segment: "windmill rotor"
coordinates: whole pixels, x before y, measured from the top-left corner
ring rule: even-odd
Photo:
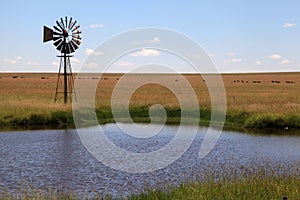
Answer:
[[[63,18],[65,19],[61,18],[55,22],[57,23],[53,26],[53,31],[51,28],[44,26],[44,38],[43,42],[47,42],[51,40],[53,40],[53,44],[56,48],[56,49],[62,53],[70,54],[76,51],[81,43],[81,36],[80,25],[78,25],[76,19],[75,22],[71,16],[68,20],[68,17]]]

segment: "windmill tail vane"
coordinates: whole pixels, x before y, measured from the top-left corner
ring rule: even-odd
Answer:
[[[70,57],[74,57],[70,54],[75,52],[79,47],[81,43],[81,39],[80,34],[83,33],[79,30],[81,25],[77,25],[77,20],[73,21],[72,17],[65,17],[64,19],[62,18],[58,19],[52,29],[44,25],[43,32],[43,42],[53,41],[53,44],[55,47],[61,54],[57,56],[60,60],[58,75],[55,95],[54,102],[57,100],[59,94],[63,92],[64,99],[64,103],[68,102],[68,93],[75,93],[74,86],[74,82],[72,70],[71,65]],[[62,84],[63,86],[63,91],[60,90]],[[60,79],[63,77],[63,80]],[[75,96],[76,98],[76,93]]]

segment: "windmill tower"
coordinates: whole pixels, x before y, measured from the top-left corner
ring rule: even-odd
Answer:
[[[53,40],[53,44],[56,48],[61,54],[56,57],[60,57],[59,69],[56,87],[54,102],[57,100],[59,93],[63,93],[65,105],[68,101],[68,93],[75,93],[74,86],[74,81],[72,71],[70,58],[73,57],[72,53],[76,51],[81,43],[81,38],[80,36],[81,32],[79,29],[81,25],[77,25],[77,20],[73,21],[72,16],[69,20],[66,16],[64,21],[62,17],[61,19],[56,21],[56,25],[53,26],[54,30],[45,26],[44,27],[44,32],[43,41],[44,43]],[[63,85],[63,90],[61,90],[61,85]]]

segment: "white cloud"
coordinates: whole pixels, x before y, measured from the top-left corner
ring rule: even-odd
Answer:
[[[256,61],[255,64],[257,65],[261,65],[263,63],[260,61]]]
[[[161,40],[157,37],[153,38],[155,39],[150,40],[146,40],[145,43],[151,44],[152,43],[159,43],[160,41]]]
[[[224,63],[237,63],[242,62],[242,59],[240,58],[233,58],[231,59],[225,60]]]
[[[115,63],[116,66],[123,67],[128,67],[133,66],[133,63],[125,61],[119,61]]]
[[[291,61],[287,59],[283,59],[281,62],[281,64],[287,64],[291,63]]]
[[[140,50],[140,51],[129,54],[129,56],[135,57],[140,56],[159,56],[160,54],[161,53],[157,50],[153,49],[146,49],[144,48]]]
[[[4,59],[4,62],[9,63],[7,64],[13,65],[17,63],[18,62],[14,59],[12,59],[6,58],[8,59]]]
[[[234,56],[236,54],[233,52],[227,52],[227,55]]]
[[[53,66],[58,66],[59,64],[59,63],[55,61],[51,63]]]
[[[21,60],[23,58],[21,56],[17,56],[16,59],[17,60]]]
[[[291,28],[296,26],[296,24],[292,23],[286,23],[281,27],[286,28]]]
[[[274,54],[268,57],[273,60],[278,60],[282,59],[281,55],[277,54]]]
[[[40,64],[38,62],[34,61],[30,61],[26,62],[27,65],[34,66],[38,66]]]
[[[76,58],[72,57],[70,58],[71,62],[76,63],[80,63],[80,60]]]
[[[99,56],[103,55],[103,53],[99,51],[96,51],[92,49],[88,48],[86,48],[85,53],[87,56],[93,55],[94,56]]]
[[[94,62],[92,62],[84,64],[85,67],[94,68],[100,66],[98,64]]]
[[[96,28],[102,28],[105,26],[102,24],[93,24],[89,25],[89,28],[93,29]]]

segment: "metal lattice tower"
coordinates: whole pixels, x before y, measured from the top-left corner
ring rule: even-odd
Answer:
[[[61,19],[56,21],[56,25],[52,27],[55,29],[53,30],[45,26],[44,27],[44,34],[43,41],[44,43],[53,40],[53,43],[57,50],[62,54],[56,57],[60,57],[59,69],[56,87],[54,102],[56,101],[59,93],[63,93],[64,99],[64,103],[68,102],[68,93],[75,93],[74,86],[74,82],[70,58],[74,56],[70,54],[76,51],[81,43],[81,38],[80,36],[81,32],[79,29],[81,25],[77,25],[77,20],[73,21],[71,16],[69,20],[66,16],[64,21],[62,17]],[[63,86],[63,91],[60,90],[62,84]],[[61,75],[63,76],[63,81],[62,79]]]

